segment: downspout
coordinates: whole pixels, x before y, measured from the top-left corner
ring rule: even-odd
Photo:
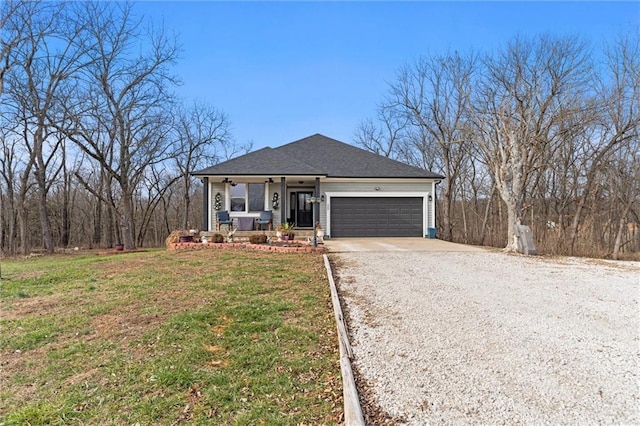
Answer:
[[[203,187],[203,200],[202,227],[202,231],[209,231],[209,207],[210,209],[209,202],[209,177],[202,177]]]

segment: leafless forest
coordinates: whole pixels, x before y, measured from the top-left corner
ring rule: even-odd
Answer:
[[[640,36],[633,32],[594,46],[577,37],[514,38],[493,52],[455,52],[423,56],[399,69],[379,104],[378,115],[362,122],[355,134],[355,143],[372,151],[441,173],[446,177],[438,186],[438,231],[441,239],[511,248],[513,223],[530,225],[540,252],[629,258],[640,251],[640,140]],[[199,228],[201,215],[201,185],[189,173],[251,149],[234,143],[227,116],[213,105],[181,99],[173,92],[181,79],[171,71],[179,56],[179,43],[168,30],[133,14],[130,4],[118,3],[3,1],[0,7],[0,247],[7,255],[72,247],[103,248],[121,242],[128,248],[161,245],[172,229]]]
[[[579,38],[542,35],[532,39],[514,38],[497,51],[481,54],[452,52],[448,54],[423,56],[400,69],[379,105],[377,116],[362,122],[356,134],[356,143],[372,151],[441,173],[447,178],[440,183],[438,229],[440,237],[446,240],[514,249],[513,224],[530,225],[538,251],[549,253],[619,258],[623,253],[632,258],[640,251],[640,148],[639,139],[640,111],[640,39],[637,33],[624,34],[599,46],[591,46]]]
[[[122,242],[126,248],[161,245],[171,229],[197,227],[201,216],[200,193],[189,173],[234,155],[239,148],[233,144],[226,114],[203,102],[187,103],[172,92],[180,78],[171,72],[179,54],[178,41],[164,29],[133,15],[131,4],[104,2],[52,2],[4,1],[0,17],[2,43],[0,107],[2,153],[0,157],[1,247],[7,253],[28,253],[37,249],[52,253],[56,248],[79,247],[109,247]]]

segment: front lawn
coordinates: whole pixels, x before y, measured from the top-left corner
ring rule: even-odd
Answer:
[[[321,256],[314,254],[278,254],[257,252],[181,251],[156,251],[110,255],[79,255],[3,260],[0,309],[0,424],[181,424],[329,424],[341,421],[342,405],[340,367],[329,291]]]

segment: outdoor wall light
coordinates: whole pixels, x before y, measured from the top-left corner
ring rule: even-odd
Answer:
[[[324,202],[326,196],[322,195],[318,197],[314,196],[308,197],[306,200],[306,202],[312,204],[316,204],[322,202]]]
[[[429,195],[428,197],[428,201],[430,201],[430,203],[433,199],[432,195]]]

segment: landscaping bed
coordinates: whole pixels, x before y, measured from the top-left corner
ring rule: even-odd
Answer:
[[[173,243],[168,245],[168,250],[195,249],[205,249],[234,250],[245,249],[262,251],[277,252],[285,252],[290,253],[295,252],[304,253],[323,253],[326,251],[324,245],[314,247],[311,243],[299,242],[284,242],[276,242],[261,244],[254,244],[247,242],[221,243],[198,243],[194,242],[188,243]]]

